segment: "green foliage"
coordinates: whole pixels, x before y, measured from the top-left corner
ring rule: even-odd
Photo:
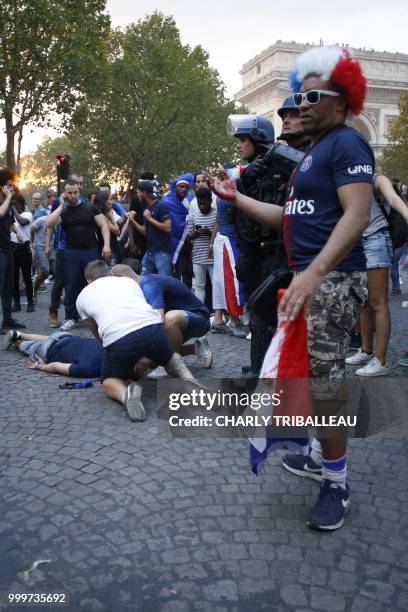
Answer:
[[[77,172],[83,177],[85,190],[94,186],[97,181],[97,177],[94,173],[88,147],[84,138],[74,132],[72,132],[67,135],[63,135],[53,139],[46,136],[34,152],[22,158],[21,169],[22,178],[29,177],[30,182],[40,188],[56,187],[56,156],[60,154],[69,154],[71,159],[70,164],[71,171]]]
[[[408,94],[402,94],[400,100],[400,114],[393,125],[390,136],[390,145],[384,151],[379,160],[379,165],[382,171],[389,177],[398,177],[400,181],[406,184],[408,183]]]
[[[223,84],[217,72],[209,66],[207,53],[199,45],[193,49],[181,43],[179,32],[173,19],[157,12],[121,30],[113,31],[110,42],[110,62],[98,89],[89,96],[86,103],[79,108],[74,117],[74,123],[86,136],[92,157],[98,171],[121,179],[134,180],[142,168],[151,169],[165,181],[180,172],[228,161],[235,156],[235,140],[227,136],[225,127],[228,114],[240,111],[226,98]]]
[[[19,135],[18,161],[23,127],[28,124],[49,125],[54,111],[64,117],[70,116],[85,94],[95,87],[104,64],[109,27],[109,18],[104,12],[106,0],[67,0],[63,2],[55,0],[2,0],[0,4],[0,117],[5,120],[7,139],[7,163],[14,167],[15,163],[14,140]]]

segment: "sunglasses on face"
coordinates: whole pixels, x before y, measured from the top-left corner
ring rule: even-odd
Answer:
[[[310,105],[315,105],[319,103],[322,96],[331,96],[336,97],[340,95],[339,93],[331,91],[323,90],[311,90],[305,93],[297,93],[293,94],[293,99],[296,106],[301,106],[302,102],[306,102]]]

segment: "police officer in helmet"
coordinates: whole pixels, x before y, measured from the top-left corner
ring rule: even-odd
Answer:
[[[274,128],[267,118],[254,115],[231,115],[226,130],[237,138],[237,148],[242,159],[248,163],[237,182],[237,187],[240,192],[264,202],[277,204],[283,206],[286,198],[286,188],[292,170],[279,169],[271,161],[268,154],[273,146],[275,139]],[[240,252],[240,257],[237,267],[238,278],[244,283],[247,300],[275,268],[287,268],[287,260],[280,230],[262,225],[238,209],[234,209]],[[250,366],[243,366],[243,373],[253,377],[258,377],[266,351],[269,345],[275,328],[251,312],[249,325],[251,334]],[[302,131],[298,117],[292,111],[293,100],[288,98],[278,112],[282,118],[287,115],[284,120],[284,129],[279,139],[284,140],[293,147],[300,147],[306,139]]]
[[[281,135],[277,138],[284,141],[289,145],[299,150],[305,151],[310,146],[310,137],[304,134],[300,119],[299,107],[295,105],[292,95],[285,99],[282,105],[277,111],[278,114],[282,120],[282,126]]]

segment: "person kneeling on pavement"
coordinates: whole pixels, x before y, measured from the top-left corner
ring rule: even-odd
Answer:
[[[140,269],[140,263],[134,259],[133,270],[129,265],[119,264],[113,267],[111,271],[114,276],[131,278],[139,284],[147,301],[152,308],[159,311],[164,325],[166,334],[175,351],[183,356],[192,355],[197,356],[205,368],[211,368],[213,356],[206,338],[204,336],[210,331],[210,313],[206,307],[186,285],[176,278],[158,274],[139,275]],[[148,378],[158,378],[166,375],[166,371],[162,367],[158,367],[148,375]],[[143,373],[146,368],[155,365],[143,360],[138,365],[138,372]],[[194,338],[196,339],[194,343],[184,344]]]
[[[96,260],[89,263],[85,269],[85,278],[88,286],[83,289],[77,298],[76,307],[80,316],[96,338],[101,340],[103,345],[103,353],[100,379],[106,396],[123,404],[131,421],[143,421],[147,418],[142,401],[142,387],[133,380],[135,374],[134,366],[144,356],[165,367],[169,374],[194,383],[194,377],[184,363],[182,357],[173,350],[165,333],[160,314],[147,303],[140,287],[131,279],[112,276],[109,267],[101,260]]]
[[[57,374],[74,377],[96,378],[100,376],[102,356],[102,346],[96,339],[74,336],[66,332],[55,332],[49,336],[35,334],[23,333],[16,330],[8,330],[4,340],[4,349],[14,347],[29,357],[27,365],[31,369],[35,369],[52,374]]]

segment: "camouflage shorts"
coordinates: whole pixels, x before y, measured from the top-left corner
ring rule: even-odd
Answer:
[[[359,317],[361,309],[367,298],[366,277],[366,272],[339,272],[333,271],[326,276],[312,304],[308,322],[308,346],[310,361],[310,375],[314,380],[312,386],[315,397],[319,399],[339,399],[341,382],[345,375],[345,359],[350,343],[350,333]]]

